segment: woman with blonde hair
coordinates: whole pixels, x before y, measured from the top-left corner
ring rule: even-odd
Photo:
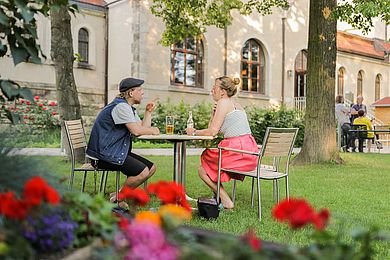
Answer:
[[[258,148],[255,140],[252,135],[246,113],[240,104],[235,101],[233,97],[237,92],[238,85],[241,81],[237,78],[232,78],[223,76],[216,79],[213,87],[211,91],[213,99],[216,103],[212,113],[208,128],[199,130],[192,128],[185,129],[188,135],[205,135],[214,136],[221,132],[225,138],[220,142],[218,146],[250,151],[257,152]],[[201,156],[201,165],[198,170],[200,178],[216,193],[217,191],[218,165],[218,149],[206,149]],[[222,168],[229,168],[244,171],[249,171],[255,169],[257,165],[257,157],[252,155],[223,151]],[[220,198],[224,208],[233,208],[234,204],[221,184],[220,194]],[[228,182],[232,178],[243,180],[244,176],[231,176],[227,173],[221,172],[221,182]]]

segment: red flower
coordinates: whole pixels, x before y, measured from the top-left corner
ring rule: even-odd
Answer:
[[[28,99],[26,102],[26,105],[30,105],[31,103]]]
[[[37,206],[41,204],[43,199],[44,199],[51,204],[55,205],[59,202],[60,198],[56,190],[49,186],[46,181],[42,178],[38,176],[32,178],[28,181],[26,183],[24,187],[24,191],[23,194],[27,203],[32,206]]]
[[[330,213],[328,209],[321,209],[319,213],[314,216],[313,220],[313,224],[316,229],[321,231],[324,230],[328,223],[330,217]]]
[[[53,111],[52,114],[53,116],[58,114],[56,113],[58,112]]]
[[[128,219],[124,217],[120,216],[119,219],[120,217],[118,224],[118,225],[121,230],[125,229],[129,224],[130,226],[130,222],[129,219]]]
[[[241,240],[249,244],[251,248],[255,251],[259,251],[261,248],[261,240],[258,238],[257,237],[253,229],[249,229],[245,234],[241,236]]]
[[[163,204],[178,204],[188,210],[192,210],[186,199],[185,192],[183,186],[176,183],[174,182],[160,181],[154,184],[150,184],[147,189],[149,193],[154,194],[160,199]]]
[[[56,106],[57,105],[55,101],[51,101],[49,104],[49,106]]]
[[[38,101],[40,98],[40,97],[36,95],[35,97],[34,95],[34,100]]]
[[[45,104],[41,103],[40,102],[39,107],[43,107],[44,105]]]
[[[314,209],[303,199],[288,199],[290,200],[285,200],[280,203],[273,208],[272,213],[273,217],[277,220],[281,222],[288,222],[291,228],[299,228],[304,226],[307,224],[311,223],[315,213]]]
[[[20,104],[22,104],[26,101],[24,99],[20,99]]]
[[[28,119],[28,116],[25,116],[22,118],[27,119]]]
[[[138,205],[144,206],[145,205],[150,201],[150,198],[146,192],[146,191],[140,188],[133,189],[131,188],[126,186],[120,191],[119,196],[119,200],[130,199],[132,200]]]
[[[22,200],[16,199],[13,192],[8,192],[6,193],[0,194],[0,214],[1,214],[8,218],[12,219],[23,220],[26,216],[29,209],[29,206]]]

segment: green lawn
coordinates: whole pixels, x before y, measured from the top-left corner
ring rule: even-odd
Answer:
[[[377,226],[390,232],[390,155],[374,154],[342,154],[346,162],[344,165],[329,164],[291,167],[290,174],[290,196],[305,198],[317,208],[327,207],[331,211],[332,217],[330,230],[335,232],[343,223],[348,231],[355,228]],[[286,225],[277,223],[271,218],[271,209],[274,204],[272,196],[272,182],[262,181],[262,201],[263,219],[261,223],[257,221],[257,211],[250,207],[250,179],[238,184],[237,197],[235,209],[222,211],[219,218],[214,221],[206,221],[195,215],[189,225],[220,231],[238,234],[245,232],[248,228],[253,227],[261,238],[267,240],[300,245],[304,245],[310,242],[311,228],[290,232]],[[200,162],[198,156],[189,156],[187,160],[187,193],[193,197],[213,195],[197,176],[197,168]],[[173,157],[163,157],[151,156],[149,157],[158,167],[157,173],[152,178],[151,182],[161,179],[172,180],[172,173]],[[47,157],[43,159],[58,170],[58,174],[69,175],[70,163],[59,157]],[[390,259],[390,254],[388,244],[377,243],[378,259]],[[111,176],[107,191],[114,191],[114,177]],[[88,189],[92,192],[92,174],[88,182]],[[81,177],[80,173],[77,177],[79,185]],[[232,190],[230,184],[227,184],[228,190]],[[285,185],[283,180],[281,186]]]

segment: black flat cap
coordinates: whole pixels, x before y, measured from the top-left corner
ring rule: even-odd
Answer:
[[[119,84],[119,92],[124,92],[132,88],[140,86],[144,83],[144,80],[142,80],[134,78],[124,78]]]

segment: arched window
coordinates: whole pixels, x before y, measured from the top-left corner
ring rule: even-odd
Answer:
[[[89,59],[89,34],[87,30],[88,29],[82,28],[79,30],[78,37],[78,52],[80,55],[80,62],[83,63],[88,63]]]
[[[379,100],[380,99],[381,79],[381,74],[377,74],[375,81],[375,101]]]
[[[338,71],[337,86],[337,95],[342,95],[343,97],[344,93],[344,81],[345,69],[346,68],[342,67],[341,68],[340,67]]]
[[[263,49],[258,41],[254,39],[250,39],[246,41],[242,49],[241,64],[241,79],[242,85],[241,90],[251,92],[256,92],[261,94],[265,94],[265,61]]]
[[[171,49],[171,84],[188,86],[189,87],[196,87],[203,88],[203,79],[204,71],[203,61],[204,51],[203,44],[202,40],[196,40],[192,38],[186,38],[185,41],[174,44]]]
[[[363,94],[363,71],[360,70],[358,73],[357,82],[357,96],[362,96]]]
[[[295,61],[294,69],[295,71],[295,79],[294,96],[297,97],[304,97],[306,93],[307,72],[307,51],[305,50],[301,50],[297,55]]]

